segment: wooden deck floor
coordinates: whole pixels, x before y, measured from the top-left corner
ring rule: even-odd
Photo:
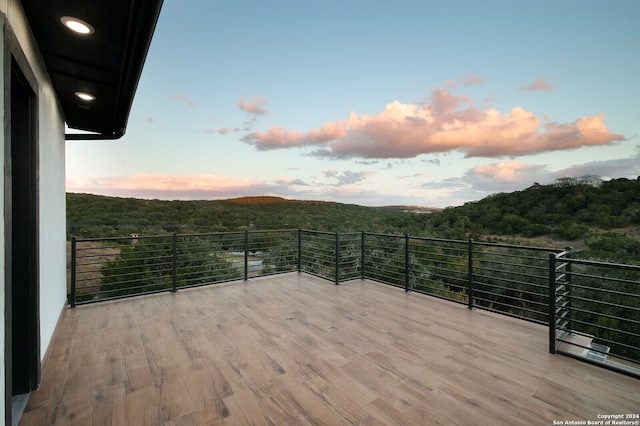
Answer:
[[[41,388],[30,396],[20,425],[177,425],[250,424],[297,425],[301,424],[432,425],[528,424],[552,425],[554,420],[598,420],[598,414],[635,413],[640,412],[640,381],[558,355],[548,354],[546,327],[477,310],[364,280],[337,285],[311,276],[295,273],[235,283],[65,309],[44,363]]]

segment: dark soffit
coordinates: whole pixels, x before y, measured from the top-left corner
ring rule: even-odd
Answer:
[[[41,54],[63,110],[68,127],[93,133],[66,134],[67,139],[117,139],[124,135],[134,96],[160,12],[164,0],[22,0],[23,7]],[[61,22],[62,16],[72,16],[91,24],[95,30],[94,34],[81,35],[71,32]],[[76,96],[75,92],[89,92],[97,98],[89,103],[80,101]]]

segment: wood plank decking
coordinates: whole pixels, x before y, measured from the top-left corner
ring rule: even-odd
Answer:
[[[554,420],[598,420],[597,414],[632,413],[640,412],[640,381],[549,352],[545,327],[452,303],[364,280],[336,285],[315,277],[294,273],[228,284],[65,309],[45,359],[41,388],[30,396],[20,425],[237,425],[361,424],[372,425],[528,424],[552,425]]]

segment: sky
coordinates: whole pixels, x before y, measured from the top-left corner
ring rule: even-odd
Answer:
[[[496,193],[523,190],[536,182],[550,185],[557,177],[593,174],[606,178],[638,178],[640,170],[640,0],[493,1],[361,0],[255,1],[165,0],[131,111],[125,136],[117,141],[66,141],[66,191],[152,199],[210,200],[250,196],[277,196],[289,199],[332,201],[369,206],[404,205],[432,207],[456,206]]]

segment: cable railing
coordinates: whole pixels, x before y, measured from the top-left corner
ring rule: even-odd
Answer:
[[[469,276],[471,281],[474,301],[473,306],[542,324],[548,324],[548,258],[549,248],[511,245],[479,242],[470,241]]]
[[[466,305],[471,309],[481,309],[549,326],[549,351],[566,354],[640,377],[640,267],[573,259],[570,248],[559,249],[402,235],[367,233],[334,233],[299,229],[291,230],[224,232],[204,234],[176,234],[93,239],[72,239],[69,302],[72,306],[146,294],[248,279],[259,276],[296,272],[304,272],[339,284],[356,279],[367,279]]]
[[[558,254],[550,255],[549,266],[550,281],[555,281],[549,287],[550,311],[552,315],[549,320],[549,335],[550,353],[560,353],[634,376],[640,377],[639,365],[640,361],[640,266],[616,264],[570,258],[570,250]]]

